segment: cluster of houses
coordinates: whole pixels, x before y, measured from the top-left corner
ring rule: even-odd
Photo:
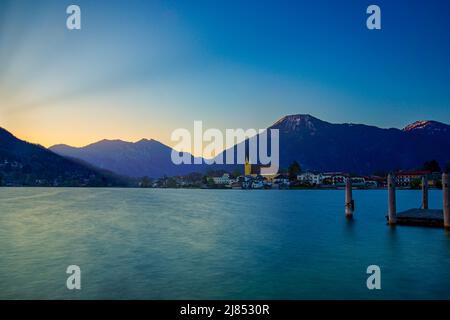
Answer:
[[[281,174],[265,175],[254,173],[252,164],[251,166],[247,158],[244,165],[244,174],[231,175],[225,172],[218,172],[205,176],[195,173],[185,177],[164,178],[154,181],[152,186],[165,188],[180,187],[218,188],[229,189],[275,189],[308,188],[340,188],[345,187],[347,180],[350,179],[354,188],[367,189],[384,188],[387,184],[387,176],[363,176],[353,175],[343,172],[301,172],[298,174],[289,173],[289,175]],[[429,181],[429,186],[437,188],[441,178],[441,173],[433,173],[429,171],[399,171],[395,173],[397,187],[410,188],[415,188],[420,185],[422,177],[427,176]]]
[[[288,178],[282,175],[278,175],[272,178],[261,175],[244,175],[233,178],[228,174],[226,173],[219,177],[212,177],[214,185],[218,186],[222,186],[226,188],[239,189],[286,189],[290,187],[290,182]]]
[[[397,186],[404,187],[410,187],[419,184],[423,176],[428,177],[429,186],[434,187],[440,187],[442,176],[440,172],[432,172],[423,170],[419,171],[402,171],[395,173],[396,180],[397,182]]]
[[[298,175],[292,179],[287,176],[282,174],[272,175],[246,175],[233,178],[226,172],[222,176],[212,177],[211,178],[215,186],[221,186],[226,188],[241,189],[286,189],[298,187],[313,187],[332,188],[345,186],[346,181],[349,177],[349,175],[344,173],[321,173],[305,172]],[[368,188],[375,188],[383,186],[385,178],[375,177],[351,176],[353,187]]]
[[[318,186],[327,187],[325,186],[341,187],[345,186],[347,179],[350,177],[354,187],[367,188],[373,188],[382,187],[385,182],[385,178],[376,176],[351,176],[351,178],[349,174],[341,172],[319,173],[305,172],[297,176],[298,181],[305,185],[314,186]]]
[[[232,189],[278,189],[313,188],[341,188],[345,186],[347,179],[351,179],[353,188],[368,189],[382,188],[386,187],[386,177],[376,176],[357,176],[342,172],[329,172],[325,173],[311,172],[303,172],[293,177],[282,174],[271,175],[251,174],[236,176],[226,173],[218,173],[207,176],[203,176],[202,180],[195,183],[185,177],[167,178],[158,180],[153,183],[152,187],[194,187],[209,188]],[[398,187],[408,188],[412,188],[415,184],[419,184],[423,176],[428,176],[430,187],[437,187],[440,180],[440,173],[433,173],[426,171],[401,171],[395,173],[395,175]]]
[[[339,188],[345,186],[347,179],[351,179],[353,188],[370,189],[386,187],[387,181],[386,177],[376,176],[359,176],[341,172],[315,173],[317,172],[302,172],[292,179],[287,176],[282,174],[274,175],[246,175],[233,178],[227,172],[221,176],[211,178],[214,185],[237,189],[284,189],[300,187],[307,188]],[[413,187],[416,184],[420,184],[422,177],[424,176],[428,177],[430,187],[437,186],[441,178],[441,173],[433,173],[426,171],[401,171],[395,173],[397,186],[407,188]]]

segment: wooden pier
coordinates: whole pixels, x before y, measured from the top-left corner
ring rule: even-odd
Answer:
[[[409,210],[398,213],[396,219],[396,224],[399,225],[424,226],[435,227],[444,227],[443,210],[433,209],[409,209]]]
[[[388,215],[386,216],[389,225],[403,225],[450,228],[450,214],[449,185],[448,174],[444,173],[442,177],[443,209],[428,209],[428,178],[423,176],[422,183],[422,205],[420,209],[411,209],[397,213],[396,211],[395,178],[391,175],[388,176]]]

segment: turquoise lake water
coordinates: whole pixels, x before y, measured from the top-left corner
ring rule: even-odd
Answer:
[[[344,212],[344,191],[337,190],[321,191],[286,191],[119,189],[0,188],[0,299],[383,299],[450,299],[450,233],[444,230],[415,227],[391,227],[386,226],[387,190],[354,191],[356,210],[353,221],[347,221]],[[421,191],[397,191],[398,210],[420,206]],[[82,270],[81,291],[69,291],[66,287],[66,268],[70,265],[78,265]],[[381,269],[381,290],[371,291],[366,288],[366,267],[377,264]],[[443,208],[441,191],[430,191],[430,208]]]

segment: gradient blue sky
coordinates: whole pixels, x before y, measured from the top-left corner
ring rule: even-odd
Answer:
[[[0,125],[22,138],[48,146],[59,142],[79,146],[105,138],[134,141],[143,138],[154,138],[170,145],[170,132],[179,127],[192,128],[194,120],[203,120],[206,127],[229,128],[265,128],[286,114],[308,113],[327,121],[363,123],[386,127],[402,127],[415,120],[430,119],[450,123],[450,0],[423,1],[406,0],[280,1],[211,1],[93,0],[51,1],[1,0],[0,5]],[[79,4],[82,10],[82,31],[68,31],[65,26],[66,16],[65,9],[70,4]],[[382,12],[382,31],[369,31],[366,27],[366,7],[371,4],[380,5]]]

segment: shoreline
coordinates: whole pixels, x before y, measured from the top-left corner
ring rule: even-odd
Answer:
[[[219,188],[203,188],[199,187],[187,188],[160,188],[154,187],[147,188],[132,186],[133,187],[119,186],[112,187],[104,186],[38,186],[0,186],[0,189],[20,189],[24,188],[35,189],[122,189],[157,190],[206,190],[239,191],[292,191],[326,191],[328,190],[345,191],[345,187],[321,188],[294,188],[280,189],[276,188],[268,189],[253,189]],[[387,191],[389,189],[386,187],[372,188],[355,188],[354,186],[353,190],[369,191],[374,190],[383,190]],[[421,189],[414,188],[400,187],[396,187],[396,190],[415,191],[420,191]],[[443,190],[440,188],[430,187],[429,190]]]

